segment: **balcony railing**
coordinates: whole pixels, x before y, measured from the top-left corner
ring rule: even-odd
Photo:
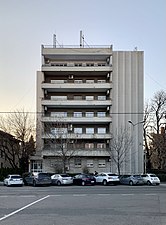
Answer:
[[[86,45],[82,46],[78,45],[42,45],[42,48],[111,48],[112,50],[112,45]]]

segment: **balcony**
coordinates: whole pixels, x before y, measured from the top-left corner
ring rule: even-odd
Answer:
[[[67,134],[61,135],[60,138],[63,139],[76,139],[74,140],[81,139],[88,139],[90,140],[95,139],[99,139],[106,140],[111,138],[111,133],[101,134],[96,133],[94,134],[88,134],[84,133],[80,134],[73,133],[69,133]],[[55,139],[56,137],[56,135],[51,133],[51,132],[49,133],[43,133],[42,135],[42,139]]]
[[[41,102],[42,105],[45,106],[53,108],[61,108],[63,107],[68,108],[72,107],[79,108],[92,108],[96,107],[100,108],[104,108],[108,106],[112,105],[112,101],[111,99],[109,100],[68,100],[58,99],[60,100],[43,99]]]
[[[56,92],[54,91],[61,92],[66,92],[64,91],[71,92],[101,92],[105,92],[109,89],[112,88],[112,83],[42,83],[41,88],[47,90],[50,92]]]
[[[103,117],[99,117],[95,116],[91,117],[75,117],[71,116],[66,117],[62,117],[56,116],[58,117],[52,116],[43,116],[41,119],[42,122],[57,122],[57,120],[60,121],[67,123],[78,124],[86,124],[95,123],[99,124],[110,123],[112,121],[112,117],[109,115],[110,116]]]
[[[105,156],[106,157],[110,157],[110,156],[107,151],[106,149],[77,149],[79,150],[69,151],[68,154],[70,155],[72,154],[74,156],[79,157],[77,156],[84,157],[89,157],[87,156],[96,157],[101,157]],[[46,148],[45,150],[45,147],[42,151],[42,156],[57,156],[61,155],[61,152],[59,151],[54,150],[56,149]]]

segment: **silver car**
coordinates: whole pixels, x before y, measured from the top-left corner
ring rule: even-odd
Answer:
[[[7,186],[23,186],[23,180],[21,176],[17,174],[11,174],[13,175],[8,175],[4,180],[4,185]]]
[[[140,176],[143,178],[145,184],[150,185],[159,185],[160,183],[160,179],[154,174],[153,174],[147,173],[149,174],[144,174]]]
[[[73,184],[73,178],[67,174],[55,174],[51,176],[52,185],[59,185],[57,186],[64,185],[69,185]]]
[[[142,177],[140,176],[142,175],[122,175],[120,178],[120,182],[121,184],[132,185],[130,186],[135,185],[143,185],[144,183],[144,181]]]

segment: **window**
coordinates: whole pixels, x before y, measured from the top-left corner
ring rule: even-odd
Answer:
[[[67,112],[51,112],[51,117],[67,117]]]
[[[94,80],[86,80],[86,83],[90,83],[88,84],[94,83]]]
[[[67,96],[51,96],[51,100],[67,100]]]
[[[74,100],[82,100],[82,96],[78,95],[75,95],[74,98]]]
[[[106,112],[97,112],[97,117],[106,117]]]
[[[74,133],[77,134],[82,134],[82,128],[77,128],[79,127],[75,128],[74,129]]]
[[[92,159],[88,159],[87,162],[87,167],[93,167],[93,160]]]
[[[97,143],[97,148],[100,149],[105,149],[106,148],[106,144],[104,143]]]
[[[81,117],[82,117],[82,112],[74,112],[74,117],[78,117],[76,118]]]
[[[31,161],[31,172],[42,172],[42,162],[38,161]]]
[[[86,117],[94,117],[94,112],[86,112]]]
[[[66,83],[66,80],[51,80],[51,83],[60,83],[58,84],[62,83]]]
[[[74,83],[78,83],[76,84],[82,83],[82,80],[74,80]]]
[[[106,96],[104,95],[102,96],[98,96],[98,100],[102,101],[100,100],[106,100]]]
[[[99,160],[98,162],[98,166],[99,168],[104,167],[106,167],[106,160]]]
[[[94,128],[86,128],[86,134],[94,134]]]
[[[106,134],[106,128],[98,128],[97,131],[98,134]]]
[[[67,134],[67,130],[68,132],[67,128],[52,128],[50,129],[51,133],[51,134],[56,135]]]
[[[93,149],[94,147],[94,143],[85,143],[85,149]]]
[[[94,100],[94,96],[86,96],[86,100]]]
[[[81,159],[79,158],[74,158],[74,163],[75,167],[81,167]]]
[[[106,80],[99,80],[96,82],[101,83],[106,83]]]

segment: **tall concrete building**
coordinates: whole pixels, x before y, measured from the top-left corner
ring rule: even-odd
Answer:
[[[128,131],[133,140],[132,145],[127,153],[121,166],[121,173],[139,173],[143,172],[143,129],[141,121],[143,120],[143,79],[144,67],[143,62],[144,58],[142,51],[113,51],[112,46],[83,46],[60,46],[42,46],[41,52],[42,60],[41,71],[37,71],[37,151],[36,156],[31,159],[31,171],[38,171],[56,172],[65,166],[68,172],[78,173],[88,168],[89,172],[99,171],[108,171],[117,172],[117,168],[108,151],[111,143],[112,137],[119,133],[122,128]]]

